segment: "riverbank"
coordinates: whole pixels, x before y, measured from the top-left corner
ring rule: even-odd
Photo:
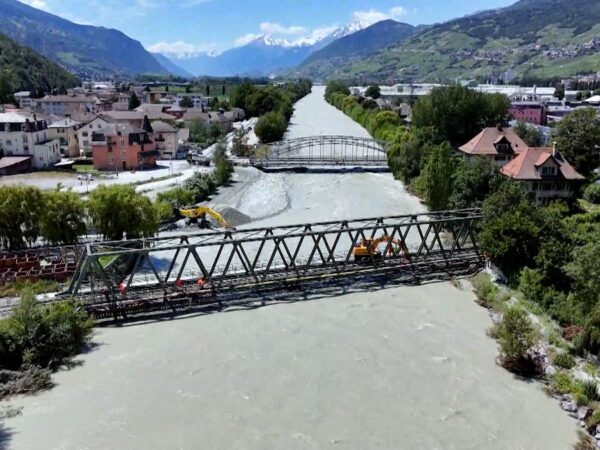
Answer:
[[[474,294],[445,282],[414,287],[401,287],[342,295],[248,310],[231,311],[200,317],[179,317],[149,324],[97,329],[95,350],[80,357],[81,366],[56,374],[56,388],[35,397],[21,397],[9,403],[22,414],[4,422],[6,442],[10,449],[198,448],[231,449],[384,448],[437,449],[566,449],[576,441],[576,425],[537,384],[521,382],[493,363],[498,347],[484,332],[492,324],[487,312],[476,304]],[[423,212],[424,206],[389,174],[320,174],[268,175],[251,168],[236,169],[235,183],[221,189],[211,202],[232,207],[247,203],[252,227]],[[313,93],[297,103],[289,137],[325,134],[368,136],[367,132],[323,100],[323,88],[315,87]]]

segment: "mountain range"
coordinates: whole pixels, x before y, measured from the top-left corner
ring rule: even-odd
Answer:
[[[0,31],[21,45],[30,48],[70,71],[83,77],[121,76],[127,77],[139,74],[190,76],[258,76],[277,75],[310,77],[317,81],[339,78],[379,81],[447,81],[462,78],[503,78],[506,82],[515,77],[555,78],[600,71],[600,0],[521,0],[508,7],[485,11],[434,25],[417,27],[387,19],[367,27],[354,23],[319,38],[305,38],[292,42],[263,35],[245,45],[229,49],[219,54],[204,54],[176,59],[170,55],[150,53],[137,41],[116,30],[77,24],[13,0],[0,0]]]
[[[74,76],[58,65],[39,55],[30,49],[19,45],[8,37],[0,33],[0,102],[5,101],[16,91],[28,90],[41,95],[55,88],[69,88],[79,85],[80,81]]]
[[[114,29],[77,24],[41,10],[29,6],[14,0],[0,0],[0,31],[21,45],[28,47],[78,75],[95,77],[115,74],[128,75],[143,73],[165,74],[170,73],[139,42]]]
[[[355,60],[349,59],[325,71],[325,78],[354,78],[375,79],[383,81],[432,81],[479,77],[484,78],[502,76],[509,82],[511,77],[547,78],[561,78],[583,73],[597,73],[600,69],[600,0],[521,0],[509,7],[481,12],[426,28],[407,39],[401,40],[374,53]],[[309,70],[299,70],[298,75],[309,74]]]
[[[235,47],[218,54],[202,53],[196,56],[174,59],[170,59],[187,71],[197,75],[224,76],[242,75],[247,76],[263,76],[279,73],[295,67],[301,63],[312,54],[339,39],[357,32],[364,28],[362,24],[355,22],[347,26],[338,28],[323,37],[311,39],[306,38],[293,42],[282,39],[277,39],[267,35],[262,35],[242,46]]]

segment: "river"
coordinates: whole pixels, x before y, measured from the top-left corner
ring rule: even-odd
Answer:
[[[475,304],[473,295],[447,282],[413,287],[400,287],[204,316],[179,317],[147,324],[97,329],[94,338],[97,347],[77,359],[82,364],[55,374],[56,387],[36,396],[16,398],[9,403],[22,413],[5,421],[3,432],[6,448],[17,449],[411,449],[541,450],[570,448],[576,439],[576,423],[560,410],[557,403],[545,395],[539,385],[518,380],[495,364],[496,343],[484,334],[491,322],[486,311]],[[220,193],[213,202],[240,208],[254,219],[252,226],[362,217],[423,211],[423,206],[388,174],[292,175],[266,175],[248,168],[237,171],[238,183]],[[316,86],[313,93],[298,103],[288,136],[293,137],[315,134],[350,134],[367,137],[367,132],[322,100],[323,88]]]

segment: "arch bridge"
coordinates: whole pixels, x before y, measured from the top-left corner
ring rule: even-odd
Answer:
[[[389,142],[369,138],[335,135],[322,135],[298,138],[281,141],[260,148],[254,151],[250,158],[250,164],[256,167],[265,169],[322,166],[363,167],[387,168],[387,160],[386,155],[389,146]]]

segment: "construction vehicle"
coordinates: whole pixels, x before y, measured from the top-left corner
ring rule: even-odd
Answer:
[[[367,262],[379,260],[383,258],[384,254],[379,248],[380,244],[385,243],[387,244],[384,251],[389,257],[404,257],[409,263],[411,259],[407,246],[401,239],[392,239],[389,235],[384,235],[378,238],[370,238],[362,239],[360,243],[355,245],[352,250],[352,253],[356,262]]]
[[[208,215],[217,221],[222,228],[230,229],[234,228],[231,224],[224,219],[222,215],[207,206],[198,205],[196,206],[186,207],[179,210],[180,215],[190,219],[193,221],[197,221],[200,228],[212,228],[212,226],[209,222],[206,217]]]

